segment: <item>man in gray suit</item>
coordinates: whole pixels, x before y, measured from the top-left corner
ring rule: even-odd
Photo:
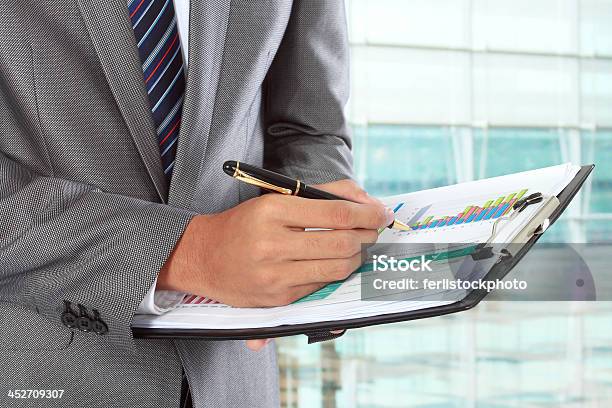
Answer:
[[[129,325],[138,309],[161,314],[188,293],[204,295],[234,306],[272,306],[286,304],[330,282],[347,276],[359,265],[359,244],[376,240],[376,229],[388,223],[393,216],[351,182],[350,141],[342,109],[347,97],[347,45],[344,6],[339,0],[174,0],[0,0],[0,407],[173,407],[190,403],[181,392],[181,372],[186,373],[194,406],[262,407],[279,405],[275,349],[261,341],[212,342],[193,340],[134,340]],[[259,192],[224,175],[220,165],[230,159],[261,165],[311,183],[328,183],[322,187],[361,203],[326,202],[276,195],[257,197]],[[304,232],[309,226],[334,229]]]

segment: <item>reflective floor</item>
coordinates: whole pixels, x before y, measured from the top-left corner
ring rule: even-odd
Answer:
[[[397,324],[354,330],[334,342],[307,346],[305,336],[277,340],[281,372],[281,393],[284,407],[479,407],[483,408],[532,407],[612,407],[612,302],[487,302],[470,311],[448,316]]]

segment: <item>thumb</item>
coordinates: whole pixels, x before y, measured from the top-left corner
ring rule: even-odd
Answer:
[[[261,350],[268,344],[273,340],[271,339],[255,339],[253,340],[248,340],[246,341],[246,345],[250,350],[255,351],[259,351]]]

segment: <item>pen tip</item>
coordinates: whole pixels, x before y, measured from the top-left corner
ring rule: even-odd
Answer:
[[[394,220],[393,225],[392,223],[391,228],[403,231],[410,231],[411,229],[409,226],[397,220]]]

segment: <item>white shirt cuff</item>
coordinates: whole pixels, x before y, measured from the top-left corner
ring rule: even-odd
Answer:
[[[157,278],[156,278],[151,287],[142,301],[136,313],[137,314],[144,314],[161,315],[175,308],[184,298],[186,294],[182,292],[163,290],[156,290]]]

